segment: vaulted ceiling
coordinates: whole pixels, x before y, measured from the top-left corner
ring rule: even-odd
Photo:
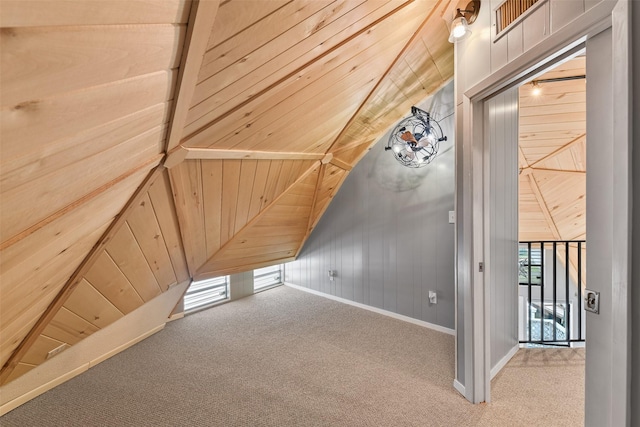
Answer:
[[[562,64],[537,78],[540,94],[534,94],[532,83],[520,86],[519,151],[519,162],[520,240],[585,240],[586,231],[586,80],[582,78],[571,80],[555,80],[560,79],[585,76],[585,56],[580,56]]]
[[[74,344],[119,319],[179,282],[235,272],[293,259],[353,166],[388,127],[453,76],[453,51],[443,14],[455,6],[444,0],[202,0],[130,0],[126,2],[107,0],[3,0],[0,4],[0,201],[1,205],[0,242],[0,381],[3,385],[45,361],[50,350]]]
[[[519,101],[519,241],[573,241],[586,239],[586,101],[585,56],[580,56],[566,62],[537,78],[539,93],[535,93],[533,83],[520,86]],[[565,251],[567,246],[560,244],[557,248],[557,260],[564,265],[568,259],[570,276],[576,283],[581,277],[582,287],[586,285],[586,263],[578,258],[578,245],[571,242],[568,257]],[[586,260],[586,244],[581,244],[581,259]]]

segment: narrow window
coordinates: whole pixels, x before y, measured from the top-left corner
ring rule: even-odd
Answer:
[[[282,284],[282,270],[283,264],[272,266],[254,270],[254,291],[262,290]]]
[[[207,307],[224,300],[228,299],[228,292],[229,276],[222,276],[215,278],[194,282],[189,287],[184,297],[184,312],[186,313]]]

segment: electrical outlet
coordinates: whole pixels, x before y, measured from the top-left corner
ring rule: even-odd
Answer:
[[[585,310],[599,315],[599,292],[592,291],[588,290],[585,290],[584,305]]]

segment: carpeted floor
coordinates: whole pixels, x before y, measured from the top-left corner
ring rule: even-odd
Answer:
[[[494,380],[492,386],[493,402],[486,405],[471,405],[454,390],[454,340],[451,336],[282,286],[244,299],[195,314],[169,324],[163,331],[20,407],[0,418],[1,426],[381,426],[566,426],[583,425],[584,351],[572,349],[554,350],[521,350]]]

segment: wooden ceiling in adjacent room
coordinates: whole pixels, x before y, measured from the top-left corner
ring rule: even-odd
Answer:
[[[519,151],[519,204],[520,225],[519,232],[521,241],[538,240],[585,240],[586,227],[586,79],[559,81],[547,81],[553,79],[585,75],[585,56],[580,56],[562,64],[538,78],[540,93],[534,96],[532,83],[520,86]]]
[[[71,345],[116,320],[178,282],[240,271],[293,259],[353,166],[388,127],[453,77],[453,46],[447,42],[448,30],[443,14],[456,6],[445,0],[132,0],[125,2],[106,0],[3,0],[0,4],[0,150],[0,263],[2,304],[0,314],[0,382],[4,384],[43,362],[50,350],[64,344]]]

